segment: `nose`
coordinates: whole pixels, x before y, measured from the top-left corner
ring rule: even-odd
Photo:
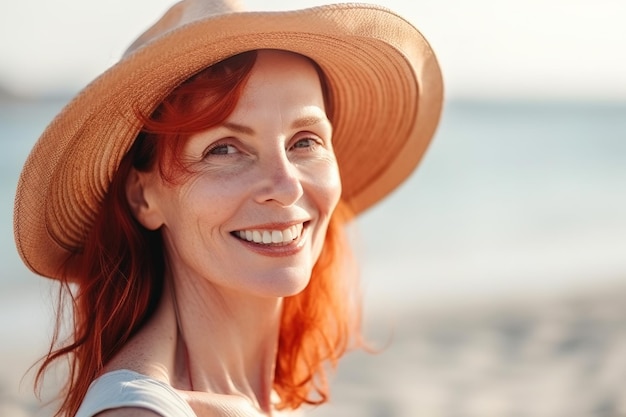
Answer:
[[[303,194],[303,189],[297,167],[288,159],[286,154],[283,152],[260,163],[261,168],[259,189],[255,197],[258,203],[274,202],[284,207],[289,207],[299,200]]]

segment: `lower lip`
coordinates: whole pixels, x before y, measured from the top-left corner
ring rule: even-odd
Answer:
[[[292,256],[298,253],[303,249],[308,231],[308,225],[305,225],[300,236],[295,240],[287,244],[281,245],[269,245],[259,244],[241,239],[235,237],[241,244],[260,255],[272,257],[285,257]]]

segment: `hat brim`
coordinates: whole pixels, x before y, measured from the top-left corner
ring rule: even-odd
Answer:
[[[439,65],[428,43],[414,26],[389,10],[377,6],[344,4],[324,6],[290,12],[242,12],[198,20],[176,29],[148,43],[126,56],[81,91],[47,127],[27,159],[18,184],[15,205],[14,230],[18,251],[29,268],[39,274],[58,279],[63,264],[70,254],[80,251],[119,163],[142,128],[136,112],[148,114],[179,84],[202,69],[237,53],[258,49],[279,49],[296,52],[311,58],[319,65],[327,77],[334,105],[334,145],[342,179],[343,197],[358,214],[384,197],[409,176],[421,159],[438,123],[443,101],[443,83]]]

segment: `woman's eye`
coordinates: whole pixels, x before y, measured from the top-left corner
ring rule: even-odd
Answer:
[[[315,146],[317,143],[314,139],[310,138],[303,138],[299,140],[293,145],[293,148],[309,148]]]
[[[237,148],[231,145],[227,144],[217,144],[209,149],[206,155],[222,155],[233,154],[238,152]]]

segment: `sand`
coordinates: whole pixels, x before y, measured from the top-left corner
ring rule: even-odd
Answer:
[[[367,334],[374,348],[390,342],[380,353],[353,352],[344,359],[333,379],[333,390],[330,404],[305,412],[306,416],[377,417],[397,416],[460,417],[560,417],[612,417],[626,415],[626,302],[626,288],[616,287],[575,294],[545,297],[527,297],[434,304],[424,307],[395,306],[369,313],[366,319]],[[2,319],[0,357],[0,416],[50,416],[50,410],[41,410],[32,393],[29,376],[19,388],[20,376],[45,348],[47,320],[39,313],[24,317],[18,316],[40,304],[43,295],[33,295],[31,289],[23,289],[2,293],[0,309]]]

